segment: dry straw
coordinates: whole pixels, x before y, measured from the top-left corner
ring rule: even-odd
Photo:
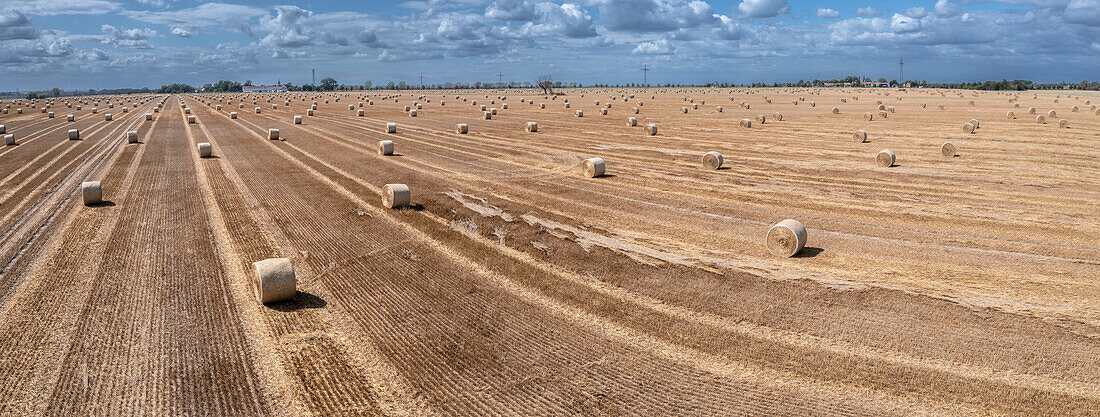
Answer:
[[[770,228],[766,236],[765,242],[767,250],[774,255],[784,257],[792,257],[805,247],[807,239],[807,232],[805,227],[798,220],[787,219],[776,224]]]
[[[253,277],[253,285],[254,293],[260,303],[272,303],[293,298],[296,294],[296,275],[289,258],[270,258],[252,264],[254,273]]]
[[[583,163],[583,173],[586,177],[593,178],[605,175],[606,171],[606,165],[603,158],[594,158],[586,159]]]
[[[378,142],[378,146],[377,151],[379,155],[393,155],[394,151],[394,143],[389,140],[383,140]]]
[[[212,156],[212,145],[208,142],[202,142],[197,145],[200,158],[208,158]]]
[[[94,205],[102,203],[102,187],[100,181],[87,181],[80,184],[83,204],[87,206]]]
[[[957,155],[957,151],[956,146],[950,142],[946,142],[941,145],[941,154],[945,157],[953,157]]]
[[[705,153],[702,159],[703,165],[706,169],[711,170],[716,170],[720,168],[723,164],[723,157],[720,153],[713,151]]]
[[[894,152],[890,150],[881,150],[876,156],[876,164],[881,167],[889,167],[893,166],[896,161],[896,156]]]
[[[411,190],[406,184],[386,184],[382,190],[382,205],[391,209],[398,209],[408,207],[411,202]]]

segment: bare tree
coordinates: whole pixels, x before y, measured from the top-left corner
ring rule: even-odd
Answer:
[[[536,86],[544,90],[544,94],[553,94],[552,88],[553,84],[552,75],[541,75],[536,78]]]

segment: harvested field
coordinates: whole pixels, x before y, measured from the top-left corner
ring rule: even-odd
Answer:
[[[1049,92],[998,93],[943,90],[799,89],[582,89],[554,99],[529,90],[116,96],[53,100],[54,107],[72,103],[73,122],[40,114],[46,100],[15,102],[0,123],[19,143],[0,147],[0,365],[0,415],[637,415],[1094,415],[1100,407],[1100,281],[1100,116],[1088,110],[1086,96]],[[290,300],[260,304],[254,288],[254,261],[289,258],[298,293]],[[806,228],[805,246],[791,257],[765,245],[770,228],[788,218]],[[79,185],[89,180],[102,183],[102,203],[84,206]],[[1018,105],[1052,117],[1051,123],[1005,116]],[[602,157],[608,171],[589,179],[583,162]],[[887,148],[898,156],[893,166],[876,166],[876,155]],[[398,184],[408,185],[411,201],[396,197],[382,198]],[[586,118],[564,102],[600,110]],[[93,111],[128,106],[108,120]],[[879,117],[877,101],[890,103],[889,117]]]

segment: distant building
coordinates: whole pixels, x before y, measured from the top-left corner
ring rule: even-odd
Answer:
[[[244,93],[263,93],[284,92],[288,91],[286,87],[281,85],[277,85],[275,86],[243,86],[242,88]]]

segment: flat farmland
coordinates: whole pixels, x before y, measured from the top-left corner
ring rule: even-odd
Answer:
[[[1100,408],[1100,276],[1100,92],[992,92],[922,89],[569,89],[551,97],[533,90],[385,91],[324,93],[151,95],[53,99],[54,119],[40,112],[46,101],[0,101],[0,122],[17,143],[0,151],[0,415],[399,415],[403,416],[940,415],[1094,415]],[[290,300],[261,305],[253,291],[253,261],[289,257],[297,278],[297,294]],[[807,228],[806,245],[792,257],[775,256],[764,245],[770,227],[791,218]],[[386,184],[407,184],[412,205],[396,210],[382,204]],[[85,207],[81,200],[81,181],[101,181],[104,203]],[[589,178],[582,167],[588,158],[603,158],[606,175]],[[702,160],[709,151],[722,154],[721,168],[709,169]],[[897,157],[888,167],[875,162],[884,149]],[[198,143],[210,143],[213,157],[200,159]],[[384,140],[394,143],[392,156],[377,151]],[[68,140],[67,130],[80,129],[80,140]]]

